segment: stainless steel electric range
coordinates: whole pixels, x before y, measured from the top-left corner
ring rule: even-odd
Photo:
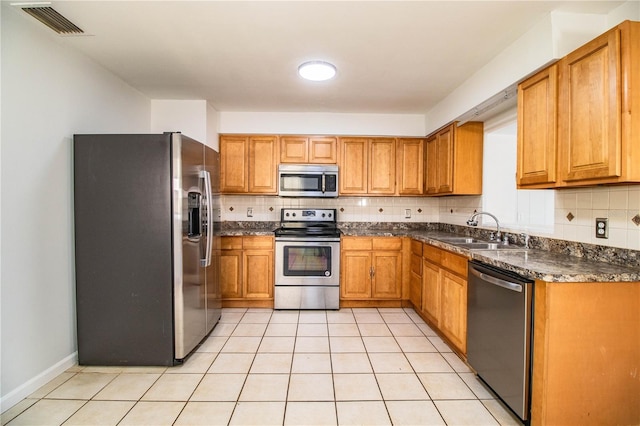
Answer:
[[[336,209],[282,208],[280,228],[275,230],[275,282],[274,309],[339,309],[340,288],[339,284],[340,266],[340,231],[337,227]]]

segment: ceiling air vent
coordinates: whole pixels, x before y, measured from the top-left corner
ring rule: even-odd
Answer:
[[[59,34],[82,34],[85,32],[50,6],[26,6],[21,6],[22,10],[35,18]]]

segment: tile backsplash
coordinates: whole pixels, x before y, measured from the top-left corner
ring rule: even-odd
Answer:
[[[556,191],[555,204],[554,234],[555,238],[608,246],[640,250],[640,227],[633,218],[640,214],[640,186],[604,186],[603,187],[572,189]],[[608,218],[609,230],[609,239],[600,239],[595,237],[595,218]]]
[[[222,221],[279,221],[281,207],[337,208],[339,222],[436,222],[466,226],[466,221],[472,213],[483,209],[483,196],[427,197],[347,197],[318,199],[314,198],[280,198],[276,196],[250,196],[222,195]],[[552,238],[606,246],[640,250],[640,186],[605,186],[586,188],[555,190],[553,229],[539,232],[528,228],[530,234]],[[609,218],[609,239],[595,239],[595,218]],[[504,227],[505,232],[522,233],[525,228],[514,225]],[[253,217],[247,217],[247,211],[251,207]],[[532,205],[530,215],[538,214]],[[404,217],[407,209],[411,217]],[[481,227],[494,227],[493,224]]]
[[[308,207],[313,208],[334,208],[338,210],[337,217],[339,222],[437,222],[439,214],[439,201],[433,198],[411,197],[351,197],[329,198],[282,198],[275,196],[247,196],[225,195],[221,197],[223,221],[280,221],[280,208]],[[253,218],[247,215],[248,209],[252,210]],[[405,218],[408,209],[410,217]]]

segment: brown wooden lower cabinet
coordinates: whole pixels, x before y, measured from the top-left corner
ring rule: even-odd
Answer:
[[[423,259],[422,292],[422,296],[421,305],[418,307],[423,315],[431,324],[437,328],[439,326],[440,312],[440,306],[441,280],[440,278],[441,270],[439,266]]]
[[[341,307],[374,306],[402,306],[402,274],[403,268],[402,237],[357,237],[347,236],[342,238],[341,245]]]
[[[422,242],[412,239],[410,242],[410,264],[409,268],[410,272],[410,278],[409,299],[414,309],[420,309],[422,302],[422,275],[423,271],[422,264]]]
[[[449,272],[446,270],[441,270],[440,314],[438,327],[463,354],[466,354],[467,320],[467,279]]]
[[[221,237],[221,254],[220,258],[221,284],[223,307],[273,307],[274,269],[274,238],[270,236]]]
[[[531,425],[594,425],[613,424],[640,425],[640,282],[588,283],[550,283],[536,280],[534,292],[534,326]]]
[[[422,274],[422,301],[418,311],[424,319],[447,339],[461,355],[466,356],[467,316],[467,264],[468,258],[425,243],[423,249]]]

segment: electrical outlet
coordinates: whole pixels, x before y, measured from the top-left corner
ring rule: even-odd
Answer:
[[[253,209],[252,207],[248,207],[247,210],[247,217],[253,217]]]
[[[411,218],[411,209],[405,209],[404,212],[404,217],[407,218]]]
[[[596,238],[600,238],[607,239],[608,237],[608,218],[596,218],[595,220],[596,226],[595,230],[596,234]]]

